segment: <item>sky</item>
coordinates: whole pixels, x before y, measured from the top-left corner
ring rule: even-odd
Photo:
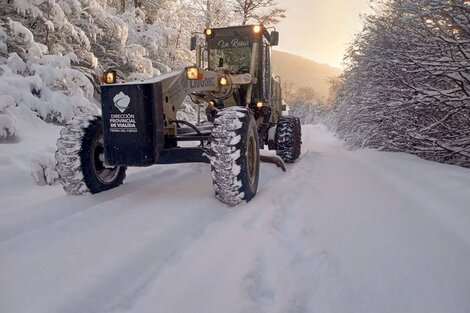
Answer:
[[[278,50],[288,52],[302,56],[320,63],[325,63],[337,67],[341,67],[343,56],[346,49],[353,38],[354,34],[360,31],[362,27],[360,15],[366,13],[370,13],[369,0],[277,0],[281,7],[288,9],[286,18],[276,27],[280,34],[280,43]]]

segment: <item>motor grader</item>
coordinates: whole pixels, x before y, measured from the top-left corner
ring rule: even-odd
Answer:
[[[261,156],[262,160],[279,163],[292,163],[300,156],[301,142],[301,128],[298,118],[282,114],[286,108],[282,101],[280,78],[273,78],[271,62],[271,47],[277,46],[280,34],[274,30],[270,31],[262,25],[245,25],[225,28],[205,29],[204,34],[197,34],[191,38],[191,50],[196,51],[196,65],[142,81],[125,82],[117,80],[115,71],[107,71],[102,77],[101,94],[102,116],[80,116],[70,122],[61,131],[61,135],[57,142],[56,160],[61,183],[68,194],[79,195],[87,192],[98,193],[122,185],[128,166],[144,167],[156,164],[169,164],[195,162],[210,163],[212,177],[216,198],[229,205],[251,200],[257,193],[260,167],[260,150],[266,146],[281,158]],[[198,122],[193,122],[177,119],[177,113],[188,96],[198,107]]]

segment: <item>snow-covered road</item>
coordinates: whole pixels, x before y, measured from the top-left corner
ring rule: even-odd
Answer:
[[[349,152],[321,125],[304,127],[304,147],[302,157],[284,173],[268,163],[262,165],[260,186],[257,197],[249,203],[230,208],[217,201],[213,196],[208,164],[160,166],[130,171],[125,184],[117,189],[95,196],[67,197],[59,187],[34,187],[25,173],[13,176],[15,160],[6,146],[0,148],[0,186],[0,204],[0,313],[102,313],[106,312],[133,313],[320,312],[442,312],[449,313],[470,313],[470,170],[424,161],[411,156],[365,150]]]

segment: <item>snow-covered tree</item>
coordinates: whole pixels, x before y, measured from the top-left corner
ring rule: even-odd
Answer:
[[[292,86],[291,94],[286,98],[285,98],[288,104],[289,111],[289,115],[295,116],[299,118],[302,124],[311,124],[324,123],[325,119],[331,108],[331,105],[324,99],[322,99],[318,96],[313,88],[309,87],[293,88]]]
[[[253,22],[262,23],[266,25],[270,25],[279,23],[281,19],[286,18],[286,9],[281,8],[275,0],[235,0],[235,12],[240,16],[242,24],[245,25],[249,22]]]
[[[81,112],[97,112],[97,107],[93,103],[93,86],[89,79],[81,72],[70,67],[73,62],[78,62],[77,57],[73,52],[63,55],[54,55],[48,54],[48,47],[35,41],[33,34],[19,22],[7,18],[1,25],[3,34],[7,48],[2,61],[0,58],[0,94],[7,96],[10,102],[9,107],[21,105],[28,108],[37,114],[43,120],[56,123],[63,123]],[[13,52],[8,51],[8,46],[12,47]]]
[[[234,17],[233,6],[234,6],[233,2],[224,0],[197,0],[195,1],[191,1],[193,9],[197,15],[198,19],[202,21],[202,25],[197,25],[200,27],[199,32],[201,28],[217,27],[225,27],[231,25]]]
[[[464,0],[386,0],[377,2],[376,14],[366,18],[364,29],[356,38],[347,55],[348,66],[342,78],[337,94],[337,104],[335,110],[336,130],[353,147],[367,146],[388,150],[409,152],[433,160],[466,166],[470,166],[470,75],[470,3]]]
[[[2,94],[10,96],[16,105],[25,105],[45,121],[63,123],[72,118],[77,114],[98,110],[94,99],[97,89],[97,78],[100,72],[109,68],[116,68],[124,79],[147,78],[159,73],[156,67],[158,58],[149,59],[159,54],[158,40],[161,40],[164,32],[160,24],[147,24],[145,15],[142,10],[133,8],[121,14],[101,0],[63,0],[59,1],[25,0],[0,0],[0,89]]]

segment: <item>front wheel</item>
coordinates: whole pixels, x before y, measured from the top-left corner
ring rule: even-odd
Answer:
[[[260,159],[258,133],[256,124],[252,113],[249,109],[237,107],[230,107],[217,113],[214,123],[211,141],[211,146],[212,154],[210,159],[213,182],[216,198],[229,205],[234,206],[243,201],[249,201],[255,196],[258,188]]]
[[[102,121],[100,117],[96,116],[80,116],[69,123],[61,131],[61,136],[57,141],[56,159],[59,176],[59,180],[68,194],[79,195],[89,192],[94,194],[117,187],[121,185],[126,175],[126,167],[112,167],[105,165],[104,158],[104,147],[102,125]]]

